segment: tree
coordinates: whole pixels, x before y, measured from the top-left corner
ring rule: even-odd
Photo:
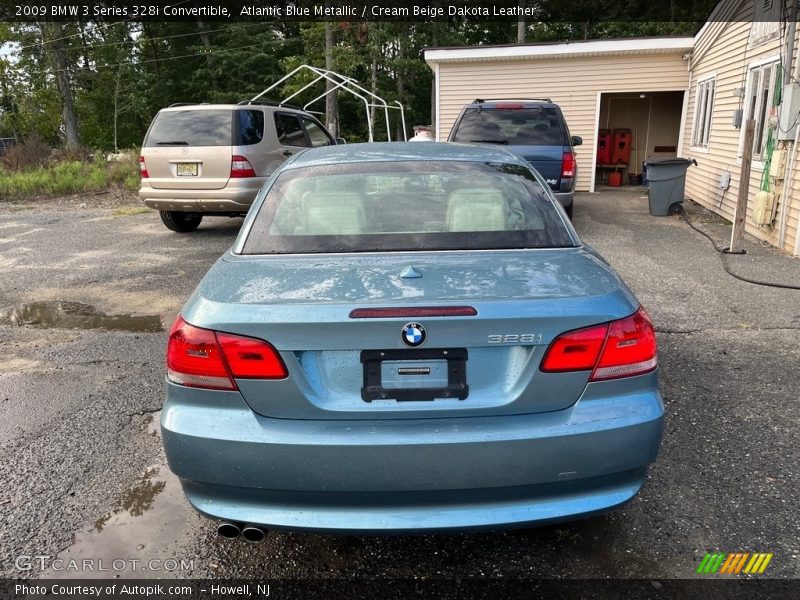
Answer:
[[[78,128],[78,123],[74,106],[73,95],[69,73],[69,66],[64,39],[64,31],[61,23],[57,22],[43,23],[39,25],[42,35],[42,39],[51,58],[62,106],[62,119],[64,128],[65,140],[67,146],[77,147],[81,145],[81,140]]]

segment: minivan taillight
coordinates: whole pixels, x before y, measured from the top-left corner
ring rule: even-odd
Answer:
[[[231,162],[230,177],[233,178],[240,178],[255,177],[256,174],[251,164],[246,157],[238,155],[234,155]]]
[[[568,151],[563,153],[562,164],[562,169],[561,178],[571,178],[575,177],[576,169],[576,160],[575,155],[572,151]]]
[[[222,390],[237,390],[235,379],[284,379],[287,375],[287,370],[278,353],[273,346],[263,340],[200,328],[188,323],[179,316],[170,330],[167,349],[167,375],[170,380],[183,386]]]
[[[657,346],[655,332],[651,321],[645,310],[641,308],[631,316],[604,324],[568,332],[561,335],[552,342],[543,359],[540,368],[543,372],[562,372],[592,370],[590,381],[595,381],[639,375],[654,370],[657,365]]]
[[[138,160],[139,164],[140,172],[140,176],[142,179],[146,178],[150,178],[146,167],[144,156],[140,155]]]

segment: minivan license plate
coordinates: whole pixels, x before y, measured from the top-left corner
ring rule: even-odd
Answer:
[[[198,163],[177,163],[177,176],[198,176]]]

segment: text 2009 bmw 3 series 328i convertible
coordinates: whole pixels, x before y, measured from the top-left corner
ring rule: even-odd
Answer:
[[[591,515],[620,505],[635,497],[656,454],[662,434],[663,406],[657,387],[656,339],[650,319],[631,292],[599,254],[582,244],[545,182],[523,159],[501,149],[452,144],[398,143],[337,146],[307,151],[286,162],[263,187],[233,247],[210,269],[172,327],[168,341],[166,397],[161,423],[167,458],[190,503],[203,514],[219,521],[222,535],[258,541],[266,528],[346,532],[412,532],[524,526]]]

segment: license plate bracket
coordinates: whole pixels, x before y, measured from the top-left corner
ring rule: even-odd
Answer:
[[[470,392],[466,377],[466,362],[469,354],[465,348],[449,349],[389,350],[363,350],[360,355],[360,360],[363,365],[363,386],[361,390],[362,399],[366,402],[377,400],[392,399],[398,401],[432,401],[436,399],[456,398],[460,400],[465,400]],[[433,387],[385,387],[382,380],[382,362],[395,362],[403,364],[398,369],[399,376],[410,375],[419,386],[429,366],[415,368],[415,363],[438,363],[446,360],[447,370],[447,384]]]

